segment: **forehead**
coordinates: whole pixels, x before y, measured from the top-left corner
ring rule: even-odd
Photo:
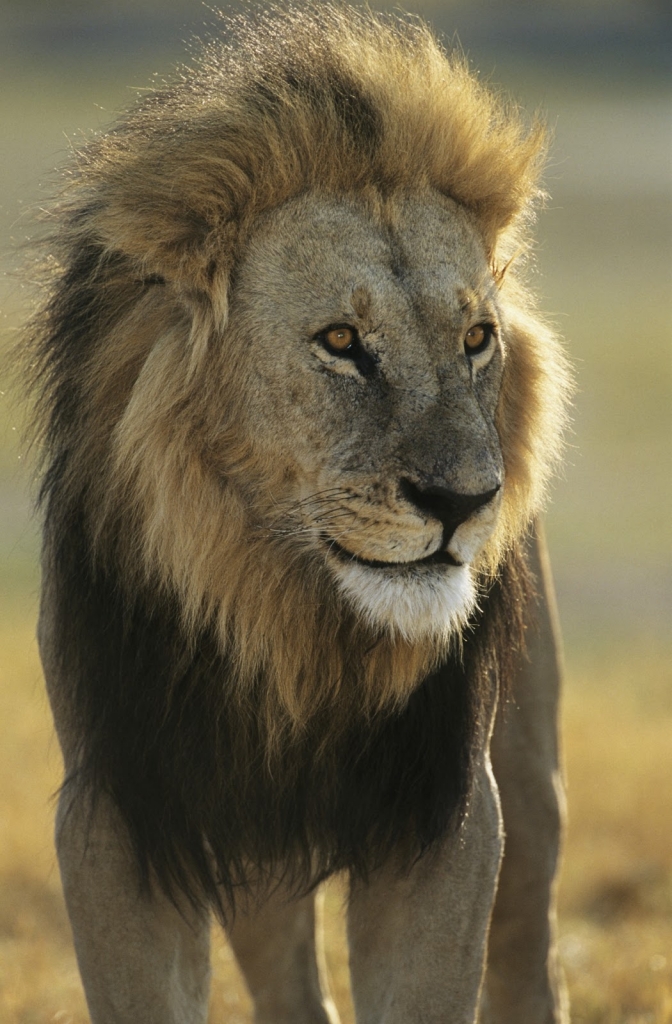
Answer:
[[[374,299],[391,300],[394,296],[459,305],[491,288],[492,280],[481,237],[467,212],[453,201],[432,192],[400,197],[379,209],[356,200],[310,195],[293,200],[266,216],[251,239],[246,261],[250,284],[253,278],[273,293],[281,283],[285,299],[294,291],[317,308],[357,288],[366,288]]]
[[[489,276],[489,270],[482,240],[467,212],[455,202],[433,193],[419,196],[409,196],[394,204],[387,242],[397,257],[401,274],[428,293],[444,293],[447,286],[478,289],[484,275]]]

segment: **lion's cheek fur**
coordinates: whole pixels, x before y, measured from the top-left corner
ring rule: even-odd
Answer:
[[[264,676],[263,715],[278,728],[281,720],[298,725],[332,702],[357,700],[362,709],[383,707],[404,700],[439,657],[433,637],[409,647],[400,638],[382,637],[380,620],[362,632],[351,602],[340,597],[322,554],[304,550],[300,539],[258,519],[253,481],[261,476],[272,492],[279,493],[286,480],[274,480],[270,467],[249,447],[233,440],[211,464],[195,442],[195,430],[188,416],[182,424],[162,386],[163,372],[147,364],[147,388],[138,387],[114,436],[116,470],[107,497],[109,522],[98,529],[114,528],[123,507],[124,520],[115,548],[115,560],[122,562],[125,576],[178,595],[181,623],[187,640],[198,637],[205,623],[212,625],[221,652],[228,657],[233,688],[242,695]],[[375,646],[361,672],[361,685],[356,693],[343,694],[343,679],[347,672],[348,648],[367,648]],[[148,401],[156,412],[166,402],[165,417],[145,415]]]
[[[572,384],[569,369],[557,337],[540,317],[525,313],[520,309],[521,297],[518,293],[518,307],[505,307],[505,322],[504,333],[506,348],[505,368],[496,417],[505,469],[505,483],[499,524],[490,546],[490,558],[494,562],[525,528],[539,511],[547,492],[548,481],[560,458],[563,431],[566,424],[566,397]]]

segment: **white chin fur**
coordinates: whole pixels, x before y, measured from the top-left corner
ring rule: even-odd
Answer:
[[[463,626],[476,603],[476,590],[469,566],[433,568],[419,567],[390,571],[369,568],[354,563],[339,565],[336,573],[340,590],[357,613],[374,629],[384,628],[393,635],[399,635],[409,642],[418,642],[432,636],[442,640]]]

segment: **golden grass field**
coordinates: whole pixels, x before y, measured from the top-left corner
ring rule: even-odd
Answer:
[[[670,308],[669,86],[654,78],[592,78],[546,67],[534,69],[508,69],[508,83],[533,106],[544,106],[557,135],[547,182],[554,196],[541,220],[537,287],[568,340],[577,375],[576,410],[565,475],[556,488],[547,524],[566,639],[567,680],[562,724],[568,785],[569,821],[560,893],[560,946],[571,995],[573,1024],[672,1024],[672,672],[669,587],[672,491]],[[9,385],[0,382],[0,1024],[83,1024],[87,1017],[62,899],[52,840],[53,794],[60,782],[60,755],[52,728],[33,637],[37,594],[35,530],[28,525],[27,475],[19,463],[21,408],[5,398]],[[128,83],[144,84],[153,67],[136,55],[136,64],[39,66],[0,67],[0,133],[8,156],[0,162],[0,228],[11,246],[24,240],[30,219],[19,211],[53,188],[44,177],[63,157],[78,128],[96,127],[132,98]],[[250,1022],[250,1002],[225,942],[218,934],[214,941],[213,1024]],[[327,951],[333,989],[345,1024],[352,1024],[339,885],[332,883],[326,897]],[[24,303],[20,287],[12,277],[0,283],[0,347],[9,350]]]

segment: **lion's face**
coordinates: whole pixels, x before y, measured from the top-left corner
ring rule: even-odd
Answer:
[[[233,290],[230,325],[246,379],[243,429],[263,462],[283,471],[283,493],[259,504],[264,525],[327,568],[339,590],[364,619],[410,638],[445,632],[463,622],[475,600],[473,570],[496,527],[505,473],[495,419],[504,362],[496,288],[481,240],[468,214],[454,203],[429,191],[407,197],[377,215],[361,201],[301,197],[268,214],[253,232]]]

